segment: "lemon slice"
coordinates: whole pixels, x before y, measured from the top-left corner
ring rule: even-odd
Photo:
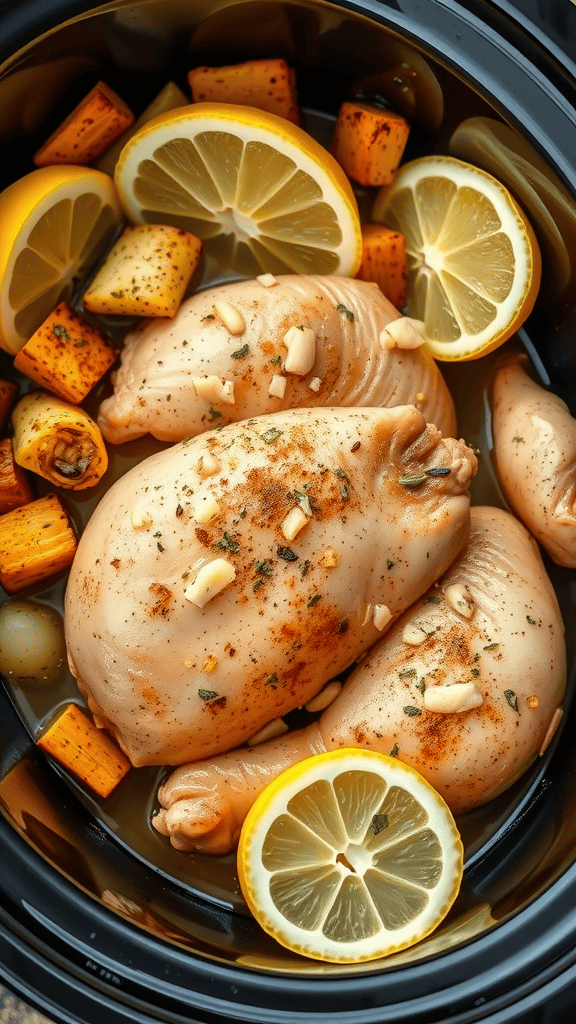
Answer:
[[[456,897],[462,877],[462,845],[452,815],[442,798],[416,771],[391,757],[360,749],[340,749],[311,757],[293,766],[268,785],[254,803],[244,823],[238,849],[238,871],[242,891],[251,911],[265,931],[290,950],[326,962],[349,963],[376,959],[409,946],[426,936],[442,921]]]
[[[206,254],[239,275],[252,276],[265,272],[355,275],[360,265],[362,244],[357,205],[350,183],[331,154],[301,129],[285,119],[255,108],[233,104],[196,103],[159,116],[146,124],[123,148],[114,177],[126,213],[133,223],[164,223],[184,228],[204,241]]]
[[[122,221],[123,216],[112,179],[102,172],[82,167],[60,165],[37,169],[10,185],[0,194],[0,346],[12,354],[16,354],[61,300],[70,300],[75,287],[110,242]]]
[[[378,193],[372,213],[373,219],[401,232],[405,237],[408,262],[408,302],[410,315],[424,322],[426,341],[434,356],[441,360],[471,360],[500,346],[521,326],[533,307],[540,283],[541,257],[534,233],[524,214],[506,188],[491,175],[472,165],[451,157],[435,156],[417,159],[401,167],[392,185]]]

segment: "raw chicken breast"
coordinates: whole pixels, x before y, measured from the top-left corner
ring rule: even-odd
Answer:
[[[436,364],[424,346],[414,348],[384,347],[379,340],[380,332],[400,315],[375,284],[334,276],[283,275],[275,279],[277,283],[267,288],[257,280],[223,285],[197,294],[185,302],[174,319],[153,320],[127,338],[120,366],[114,377],[114,395],[101,403],[98,422],[106,441],[118,444],[150,433],[160,440],[177,441],[228,422],[295,407],[416,405],[445,436],[455,436],[456,424],[453,402]],[[300,331],[295,338],[310,346],[311,359],[302,361],[292,352],[292,363],[284,339],[290,328],[310,330],[311,336]],[[239,312],[241,333],[232,333],[214,307],[227,319]]]
[[[250,749],[238,750],[215,759],[178,768],[159,790],[161,809],[152,822],[179,849],[222,853],[236,844],[244,817],[259,792],[286,767],[311,755],[339,747],[366,747],[395,756],[417,769],[441,793],[455,814],[487,802],[515,781],[549,741],[559,721],[566,671],[563,626],[555,594],[546,574],[535,542],[515,517],[497,508],[473,507],[470,543],[442,579],[403,615],[351,673],[338,696],[312,725]]]
[[[99,725],[111,729],[134,764],[180,764],[236,747],[272,719],[306,702],[324,683],[359,656],[445,570],[467,541],[469,529],[468,483],[476,468],[475,455],[461,441],[446,439],[413,406],[391,409],[288,411],[223,427],[154,455],[130,471],[107,492],[84,531],[68,582],[64,624],[71,667]]]
[[[513,354],[502,362],[496,372],[492,395],[492,421],[495,463],[499,482],[510,506],[547,551],[555,562],[565,567],[576,567],[576,422],[562,400],[535,382],[529,374],[527,357]]]

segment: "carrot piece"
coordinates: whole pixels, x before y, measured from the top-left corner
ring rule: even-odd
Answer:
[[[134,121],[133,113],[120,97],[103,81],[99,81],[33,156],[34,163],[38,166],[58,164],[73,164],[88,165],[104,152]]]
[[[202,102],[209,101],[248,105],[279,115],[296,124],[300,124],[301,118],[297,98],[295,73],[284,59],[274,59],[250,60],[243,63],[221,67],[198,67],[188,72],[188,81],[191,88],[194,102]]]
[[[131,765],[126,756],[112,739],[92,722],[79,706],[71,703],[61,712],[56,719],[37,740],[37,745],[94,790],[100,797],[107,797],[130,770]]]
[[[146,224],[126,228],[108,255],[83,296],[84,308],[99,314],[138,315],[148,317],[173,317],[177,311],[200,258],[203,243],[188,231],[172,226],[153,224]]]
[[[190,104],[188,98],[174,82],[168,82],[160,92],[136,120],[132,126],[125,130],[121,136],[98,159],[94,165],[97,169],[112,176],[119,156],[126,143],[145,123],[162,114],[181,106]]]
[[[77,546],[77,541],[66,511],[56,495],[48,495],[0,516],[0,583],[9,594],[15,593],[57,574],[71,565]]]
[[[332,140],[332,153],[348,176],[363,186],[380,186],[390,184],[394,178],[401,160],[410,130],[408,122],[400,115],[392,111],[375,107],[359,102],[345,101],[340,108]]]
[[[388,300],[399,310],[406,304],[407,294],[407,260],[404,236],[383,224],[369,223],[362,228],[362,261],[357,276],[362,280],[375,282]]]
[[[3,430],[8,418],[16,395],[18,391],[18,387],[16,383],[4,379],[0,379],[0,430]]]
[[[11,416],[14,429],[14,458],[19,465],[45,478],[54,486],[59,486],[72,490],[80,490],[97,484],[108,467],[108,455],[99,427],[84,409],[42,391],[26,393],[17,403]]]
[[[31,502],[33,498],[32,492],[26,475],[23,469],[17,465],[14,459],[13,445],[11,438],[6,438],[0,441],[0,516]]]

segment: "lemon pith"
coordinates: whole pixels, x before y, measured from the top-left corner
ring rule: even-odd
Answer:
[[[312,958],[341,964],[374,959],[405,948],[429,934],[444,917],[458,893],[462,871],[462,846],[451,815],[443,800],[417,772],[392,758],[369,751],[344,749],[314,756],[289,769],[270,784],[253,805],[244,823],[238,850],[238,868],[241,887],[250,909],[263,928],[285,947]]]

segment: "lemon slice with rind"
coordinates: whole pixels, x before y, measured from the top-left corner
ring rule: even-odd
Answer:
[[[380,191],[373,207],[373,219],[401,232],[405,238],[408,261],[408,302],[410,315],[424,322],[426,341],[434,356],[441,360],[469,360],[485,354],[503,344],[522,324],[533,308],[541,278],[541,257],[536,237],[526,217],[506,187],[486,172],[472,165],[448,156],[422,157],[401,167],[392,185]]]
[[[123,206],[132,223],[164,223],[184,228],[204,241],[206,254],[240,275],[252,276],[265,272],[355,275],[361,262],[361,232],[355,195],[344,173],[329,152],[297,126],[280,117],[255,108],[229,104],[197,103],[169,112],[147,123],[124,147],[116,167],[115,179]]]
[[[70,299],[75,289],[110,243],[123,220],[123,215],[112,179],[102,172],[82,167],[60,165],[37,169],[10,185],[0,194],[0,347],[15,355],[60,301]]]
[[[262,792],[247,815],[238,847],[238,870],[242,891],[251,911],[265,931],[290,950],[318,960],[337,963],[351,963],[376,959],[410,946],[433,931],[446,915],[459,890],[462,876],[462,844],[451,813],[442,798],[416,771],[391,757],[361,749],[340,749],[308,758],[285,771]]]

